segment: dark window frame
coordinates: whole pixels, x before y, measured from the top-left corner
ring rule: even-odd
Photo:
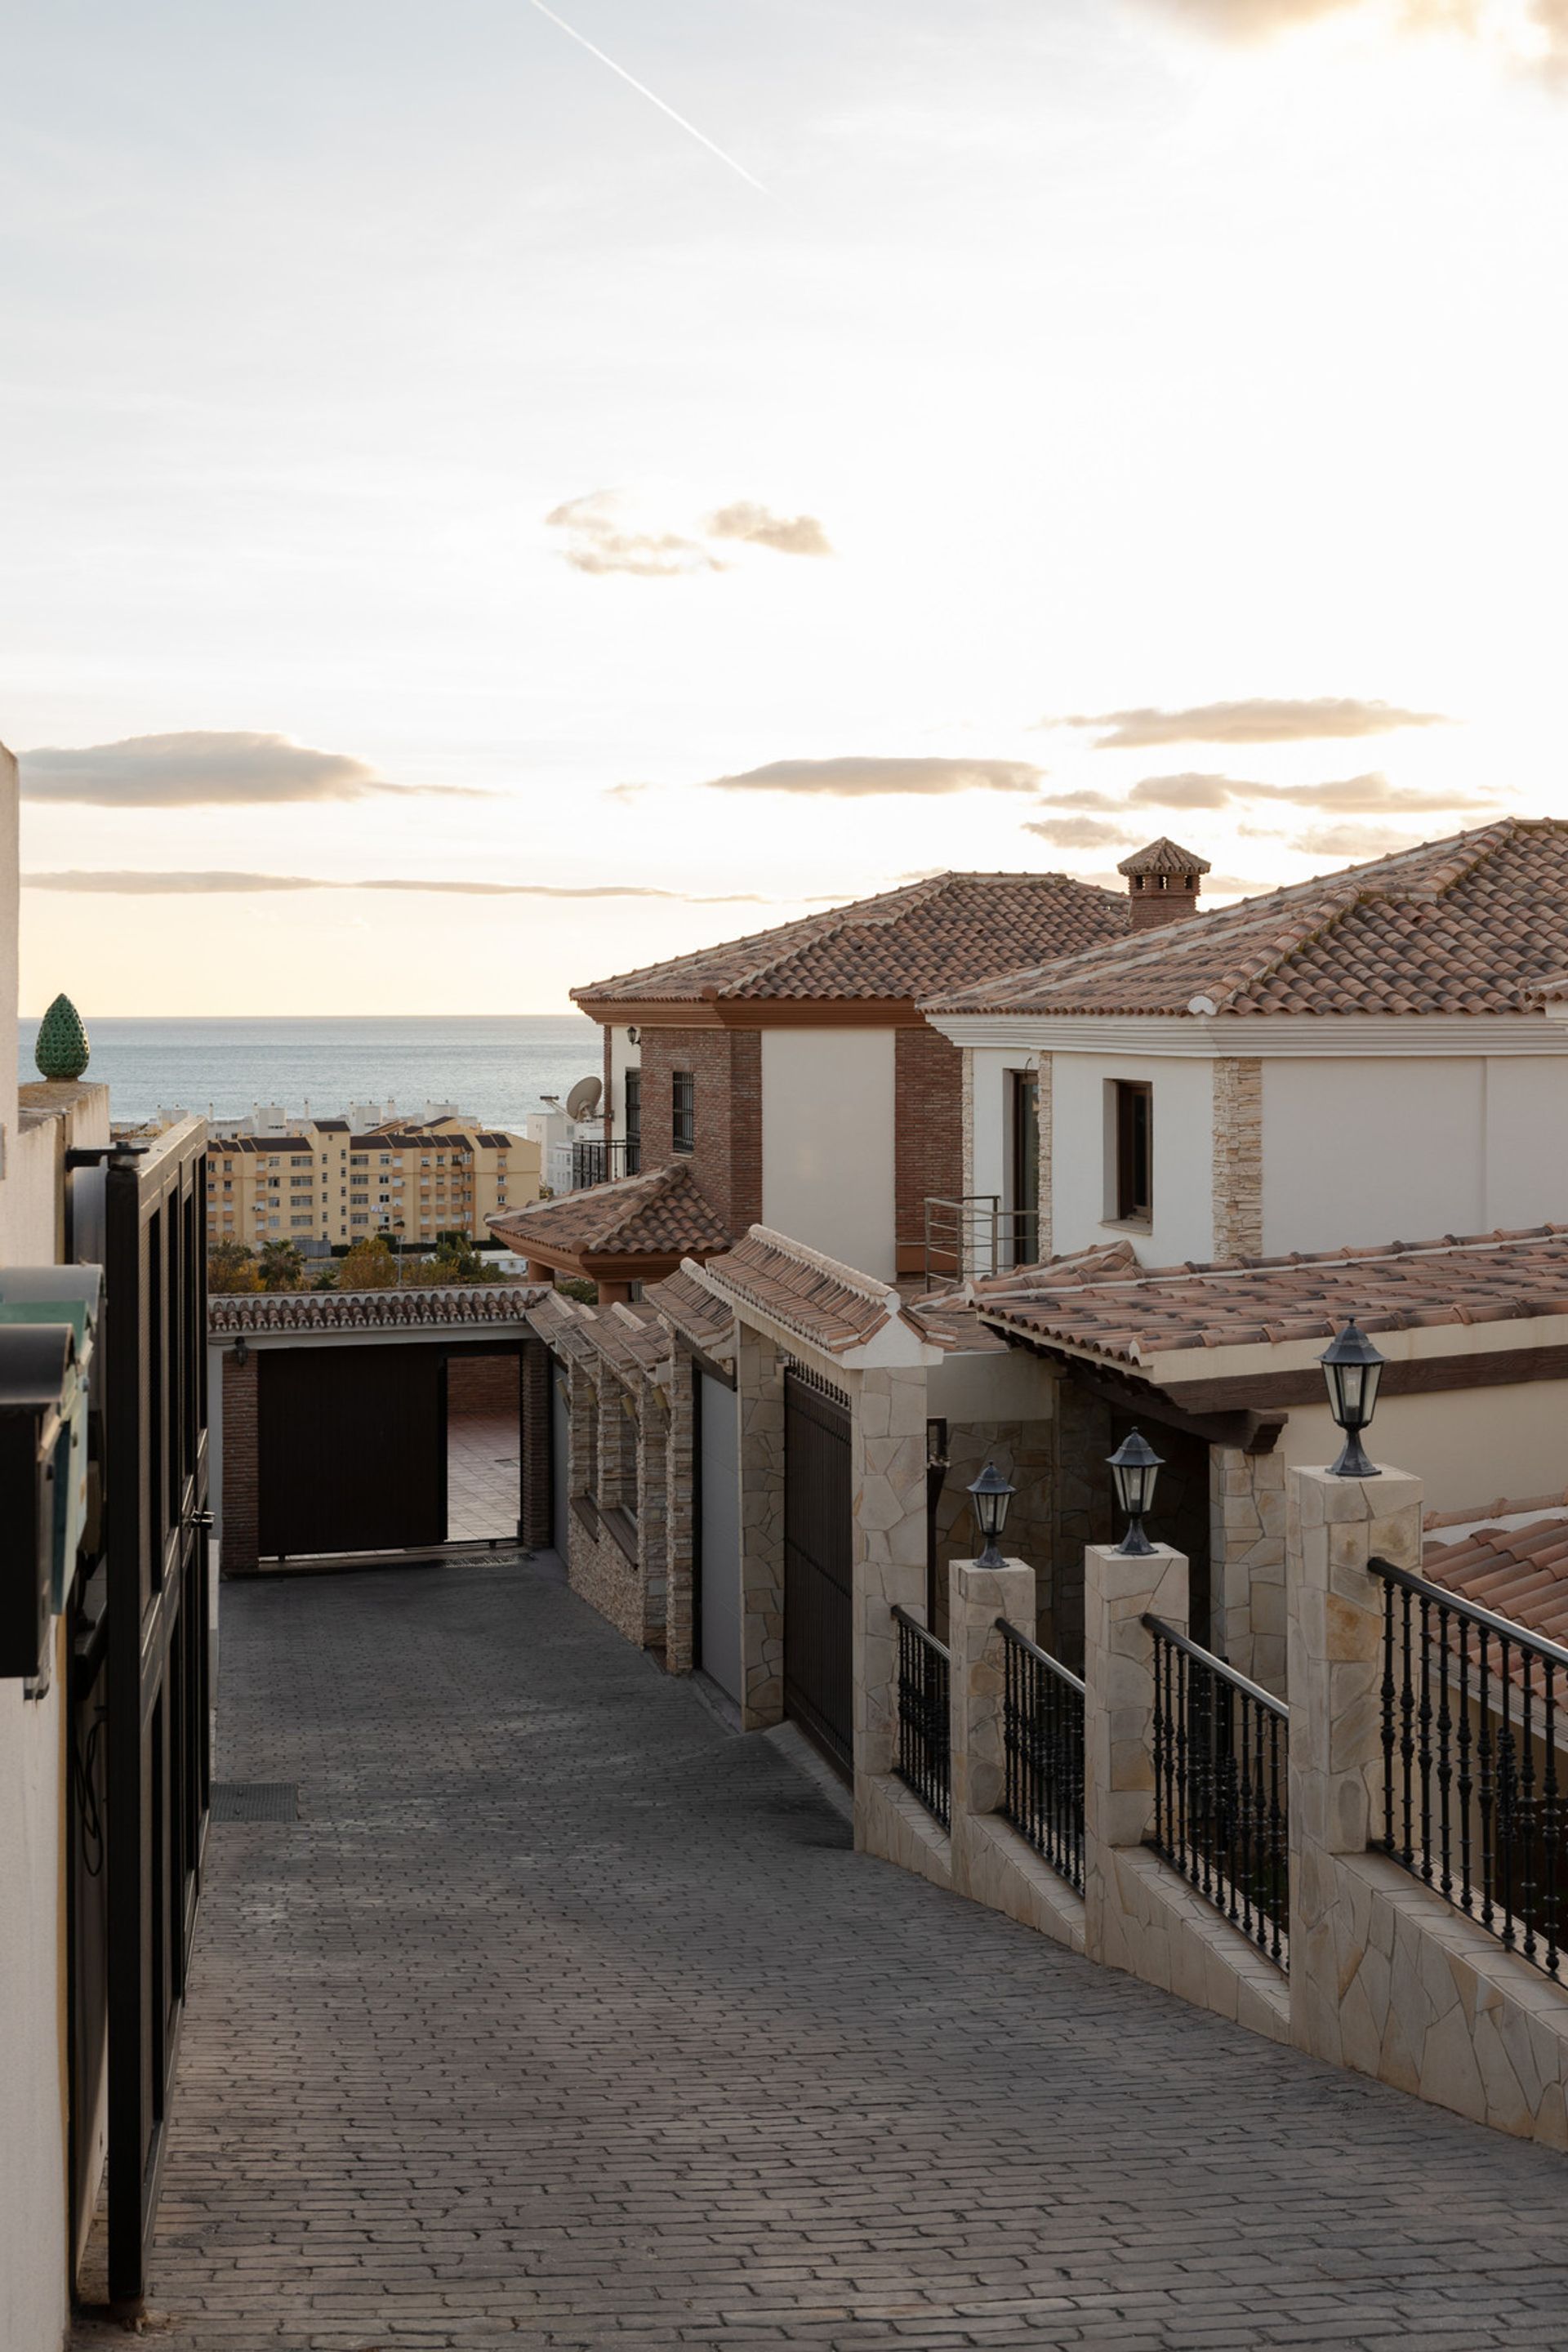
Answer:
[[[696,1146],[695,1095],[695,1073],[677,1069],[672,1072],[672,1150],[676,1154],[688,1155],[694,1153]]]
[[[1150,1081],[1115,1080],[1114,1087],[1115,1189],[1115,1221],[1124,1223],[1149,1224],[1152,1219],[1152,1088]]]

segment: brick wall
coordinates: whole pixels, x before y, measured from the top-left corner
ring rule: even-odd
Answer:
[[[254,1573],[258,1566],[258,1369],[256,1352],[250,1349],[243,1364],[229,1348],[222,1355],[222,1411],[223,1416],[221,1570],[225,1577]]]
[[[448,1413],[491,1417],[514,1417],[519,1412],[519,1360],[515,1355],[450,1357],[447,1369]]]
[[[963,1192],[963,1057],[962,1050],[927,1025],[895,1032],[895,1208],[900,1271],[915,1271],[921,1263],[926,1198],[957,1199]]]
[[[691,1071],[695,1083],[695,1150],[689,1164],[706,1197],[736,1235],[762,1217],[762,1094],[760,1032],[648,1027],[642,1031],[642,1150],[644,1167],[662,1166],[673,1160],[673,1074],[677,1070]]]

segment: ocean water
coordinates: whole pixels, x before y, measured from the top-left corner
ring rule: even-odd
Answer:
[[[585,1015],[546,1016],[96,1019],[85,1016],[92,1052],[89,1076],[110,1084],[112,1117],[133,1122],[172,1107],[220,1118],[243,1118],[256,1103],[279,1103],[291,1112],[328,1116],[343,1111],[351,1101],[394,1102],[399,1111],[419,1111],[426,1101],[449,1101],[488,1123],[519,1129],[547,1092],[563,1097],[576,1078],[602,1073],[602,1032]],[[20,1074],[24,1081],[37,1076],[33,1050],[37,1023],[21,1023]]]

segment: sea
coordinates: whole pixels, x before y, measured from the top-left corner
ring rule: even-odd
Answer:
[[[296,1115],[333,1116],[354,1103],[389,1104],[402,1113],[418,1113],[427,1102],[447,1102],[488,1124],[519,1130],[547,1093],[563,1097],[577,1078],[603,1074],[602,1033],[585,1015],[531,1016],[85,1019],[90,1044],[89,1076],[110,1085],[111,1115],[117,1122],[139,1122],[171,1108],[225,1120],[245,1117],[256,1104],[275,1104]],[[26,1018],[20,1024],[20,1076],[25,1080],[37,1077],[33,1054],[37,1021]]]

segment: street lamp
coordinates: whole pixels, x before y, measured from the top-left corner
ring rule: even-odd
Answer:
[[[1372,1422],[1384,1359],[1352,1318],[1319,1360],[1324,1370],[1333,1421],[1345,1433],[1345,1444],[1337,1461],[1331,1466],[1332,1474],[1343,1477],[1369,1477],[1381,1474],[1362,1447],[1361,1433]]]
[[[1142,1519],[1152,1507],[1158,1474],[1164,1462],[1135,1428],[1108,1460],[1113,1475],[1118,1503],[1128,1517],[1128,1527],[1117,1552],[1123,1556],[1149,1556],[1156,1549],[1144,1534]]]
[[[1003,1564],[1003,1556],[997,1546],[1005,1526],[1010,1503],[1016,1489],[989,1462],[981,1475],[968,1488],[973,1502],[975,1518],[984,1544],[976,1564],[993,1568]]]

